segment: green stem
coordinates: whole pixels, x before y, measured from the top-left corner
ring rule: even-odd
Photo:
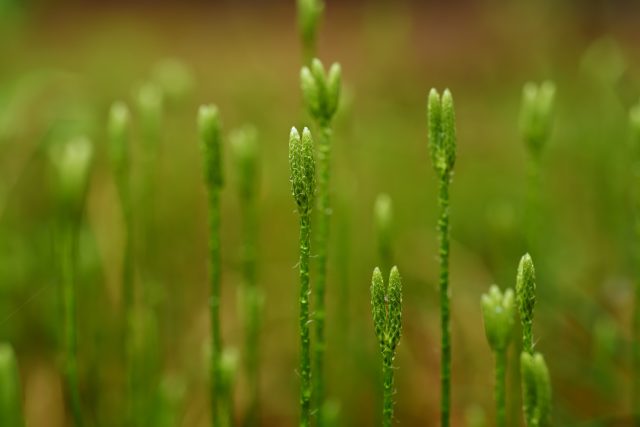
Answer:
[[[315,328],[314,365],[315,374],[314,389],[315,402],[317,411],[317,427],[324,427],[323,409],[325,396],[324,369],[324,356],[326,348],[325,329],[325,319],[326,315],[325,302],[327,271],[327,256],[331,210],[329,192],[331,144],[331,128],[327,125],[321,123],[321,132],[318,147],[318,179],[317,194],[318,200],[317,235],[317,277],[315,289],[315,313],[314,318]]]
[[[210,281],[210,311],[211,333],[211,353],[210,357],[211,383],[211,399],[212,425],[216,427],[221,425],[220,406],[224,400],[224,389],[221,378],[220,365],[220,359],[222,348],[220,317],[219,311],[221,295],[221,253],[220,230],[221,213],[220,212],[220,189],[213,187],[209,189],[209,226],[210,230],[209,243]]]
[[[301,344],[301,357],[300,366],[301,388],[300,398],[301,412],[300,427],[308,427],[312,424],[310,422],[312,386],[311,381],[310,338],[309,315],[309,297],[310,293],[309,272],[310,244],[310,220],[309,213],[301,213],[300,220],[300,258],[299,262],[300,294],[300,307],[299,320]]]
[[[449,286],[449,199],[449,178],[448,176],[440,181],[440,192],[438,200],[439,204],[440,212],[438,223],[438,230],[440,242],[439,254],[440,264],[439,290],[440,294],[441,322],[441,427],[448,427],[450,424],[451,350],[450,333],[450,309]]]
[[[634,307],[632,317],[632,380],[632,409],[637,412],[640,407],[640,277],[635,285]]]
[[[136,406],[134,403],[138,397],[135,395],[133,365],[133,352],[131,348],[133,317],[134,285],[134,255],[133,244],[134,240],[133,227],[133,218],[130,187],[128,177],[123,172],[117,179],[118,188],[120,195],[120,200],[125,229],[125,242],[123,258],[122,277],[123,315],[124,322],[122,326],[122,335],[124,352],[127,387],[125,395],[126,403],[126,425],[131,426],[135,425],[135,420],[139,418],[135,411]]]
[[[75,427],[81,427],[83,424],[81,412],[81,406],[78,381],[77,346],[76,292],[76,281],[75,262],[76,252],[75,229],[72,223],[64,226],[61,245],[62,255],[63,302],[64,342],[65,354],[64,369],[65,379],[67,387],[68,397],[74,423]]]
[[[393,366],[393,360],[394,358],[393,351],[388,347],[383,350],[383,427],[391,427],[393,420],[393,399],[394,389]]]
[[[245,302],[245,337],[246,357],[245,361],[248,380],[249,394],[249,402],[244,426],[251,426],[256,425],[258,419],[259,405],[259,347],[261,300],[261,295],[257,287],[257,240],[258,218],[254,195],[243,198],[242,204],[243,220],[245,225],[244,240],[243,272],[245,288],[244,292]]]
[[[528,252],[531,253],[534,259],[538,259],[538,237],[540,230],[541,204],[541,197],[540,193],[541,185],[540,158],[535,153],[531,153],[528,163],[528,184],[527,195],[526,218],[526,238],[528,246]]]
[[[495,390],[496,412],[496,427],[506,427],[506,375],[507,353],[506,349],[496,351],[495,356]]]

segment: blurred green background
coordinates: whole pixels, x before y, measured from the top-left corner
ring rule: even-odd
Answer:
[[[493,283],[513,288],[519,256],[531,249],[538,272],[538,301],[535,326],[536,348],[545,354],[553,382],[555,426],[630,425],[630,384],[631,311],[638,266],[634,264],[630,192],[640,184],[633,181],[626,111],[640,97],[640,6],[637,2],[513,1],[419,2],[380,0],[367,2],[328,1],[319,39],[319,57],[326,63],[341,62],[346,90],[336,124],[333,160],[333,215],[328,288],[328,395],[337,404],[340,426],[375,425],[380,413],[380,360],[372,326],[369,291],[371,272],[377,261],[372,211],[376,194],[387,191],[394,201],[394,257],[404,278],[404,330],[396,363],[396,417],[399,425],[436,425],[439,415],[439,323],[437,290],[436,181],[428,155],[426,135],[426,96],[430,87],[449,87],[454,94],[458,124],[458,159],[451,189],[452,240],[453,426],[468,426],[483,411],[490,426],[493,418],[493,362],[481,322],[479,297]],[[150,356],[160,366],[162,397],[157,410],[168,412],[166,426],[208,426],[207,377],[204,351],[208,337],[206,196],[195,124],[197,106],[211,101],[219,105],[226,132],[250,122],[259,132],[261,159],[259,284],[267,294],[261,341],[261,426],[290,426],[297,421],[297,221],[288,180],[287,147],[289,128],[311,123],[303,111],[298,80],[301,57],[294,2],[70,2],[1,0],[0,11],[0,340],[13,343],[19,360],[27,426],[69,426],[64,405],[56,315],[59,278],[53,229],[55,221],[47,148],[54,140],[82,133],[93,139],[96,154],[81,232],[78,299],[80,388],[88,425],[118,427],[123,383],[121,347],[117,330],[121,308],[120,281],[123,224],[106,145],[106,117],[111,102],[125,99],[135,112],[134,93],[147,80],[167,88],[151,198],[135,201],[138,226],[136,280],[150,290],[145,296],[158,318],[159,343]],[[525,147],[518,133],[518,113],[522,83],[549,79],[557,83],[557,106],[553,134],[543,157],[540,249],[527,248],[523,223],[527,190]],[[236,174],[227,149],[223,201],[223,330],[225,343],[242,351],[243,337],[237,299],[241,239]],[[146,173],[141,132],[134,113],[133,183],[141,182]],[[510,425],[521,425],[519,382],[511,362],[508,392]],[[240,421],[246,402],[246,382],[241,372],[236,383],[236,414]],[[509,362],[518,354],[512,345]]]

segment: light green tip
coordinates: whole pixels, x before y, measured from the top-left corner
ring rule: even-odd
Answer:
[[[402,282],[398,269],[394,266],[391,270],[389,277],[388,286],[385,285],[381,271],[378,267],[374,269],[371,288],[372,310],[375,331],[379,342],[381,351],[388,349],[394,351],[401,337],[402,321]]]
[[[510,342],[515,321],[515,304],[513,290],[508,288],[503,294],[496,285],[492,285],[488,293],[482,295],[481,300],[481,304],[485,331],[489,344],[493,351],[502,351],[506,350]]]
[[[238,170],[239,184],[240,195],[245,198],[249,198],[254,195],[257,186],[258,172],[258,137],[257,130],[252,125],[246,125],[230,134],[230,144],[235,161],[235,165]]]
[[[215,105],[204,105],[200,107],[198,114],[198,128],[199,136],[204,155],[205,165],[205,173],[207,185],[213,188],[221,188],[223,184],[222,162],[221,155],[221,122],[218,110]]]
[[[520,113],[520,131],[532,154],[539,156],[550,134],[556,88],[554,83],[550,81],[545,81],[540,85],[530,82],[526,83],[523,88],[522,99],[522,103]]]
[[[396,348],[401,336],[402,324],[402,283],[400,274],[398,268],[395,266],[390,270],[388,296],[388,328],[389,342],[393,351]]]
[[[328,124],[333,118],[339,105],[341,89],[341,68],[339,64],[335,63],[331,66],[328,73],[326,73],[324,67],[319,59],[315,58],[312,62],[310,67],[305,66],[301,68],[300,78],[303,97],[307,110],[313,119],[324,125]]]
[[[389,247],[391,243],[391,239],[393,219],[393,206],[392,201],[389,195],[385,193],[381,193],[376,198],[374,206],[374,213],[375,223],[378,239],[378,241],[381,251],[386,251]]]
[[[375,333],[380,345],[381,349],[384,348],[385,342],[386,316],[385,289],[384,279],[380,270],[377,266],[373,271],[371,288],[372,310]]]
[[[516,287],[516,294],[520,316],[523,322],[532,323],[534,316],[534,311],[536,299],[536,289],[535,268],[531,257],[527,252],[521,259],[517,270]]]
[[[121,171],[127,167],[128,158],[130,127],[130,113],[128,107],[124,102],[118,101],[112,105],[109,113],[108,126],[108,130],[110,145],[110,152],[112,161],[117,169]]]
[[[433,165],[436,172],[441,179],[446,179],[450,177],[454,167],[456,158],[456,147],[457,143],[455,113],[453,99],[450,91],[446,88],[441,98],[436,89],[431,89],[428,97],[427,120],[428,127],[429,149]]]
[[[290,180],[292,184],[292,192],[300,213],[305,215],[309,213],[311,210],[315,193],[315,161],[313,151],[313,141],[310,130],[305,127],[301,137],[297,130],[293,127],[290,133],[289,144],[289,152]]]
[[[22,396],[19,377],[18,366],[13,348],[8,343],[0,343],[0,425],[8,427],[24,427],[24,421],[22,411]]]
[[[88,138],[82,136],[54,146],[51,152],[51,159],[56,171],[57,178],[56,183],[57,196],[62,203],[73,209],[77,208],[86,186],[93,154],[93,149],[92,144]]]

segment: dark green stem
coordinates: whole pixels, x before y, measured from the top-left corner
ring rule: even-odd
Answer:
[[[249,401],[244,426],[251,426],[256,425],[258,419],[259,405],[259,346],[261,303],[261,295],[257,287],[257,248],[258,218],[255,198],[252,194],[242,199],[242,206],[244,229],[243,272],[245,288],[245,340],[246,356],[245,360],[249,391]]]
[[[540,232],[541,204],[541,189],[540,157],[532,152],[528,162],[528,183],[527,194],[526,219],[526,236],[528,251],[535,259],[539,259],[538,242],[538,236]]]
[[[506,373],[507,353],[506,349],[502,350],[495,351],[495,391],[496,413],[496,427],[506,427]]]
[[[449,178],[448,176],[441,180],[440,185],[438,203],[439,201],[440,214],[438,222],[438,230],[440,242],[439,254],[440,264],[439,290],[440,294],[441,324],[441,427],[448,427],[450,424],[450,405],[451,361],[450,322],[449,274],[449,187]]]
[[[317,277],[315,289],[315,313],[314,318],[315,328],[314,365],[315,376],[314,387],[314,395],[317,412],[317,427],[324,427],[323,408],[325,396],[324,369],[324,356],[326,348],[325,331],[325,318],[326,314],[325,303],[327,272],[327,258],[331,210],[329,192],[331,141],[331,128],[325,124],[321,124],[321,133],[318,145],[318,177],[317,196],[318,204],[317,229]]]
[[[123,317],[122,334],[125,362],[125,375],[127,383],[127,387],[125,395],[126,403],[126,425],[131,426],[135,425],[134,420],[141,418],[135,412],[136,405],[134,403],[138,397],[135,395],[133,365],[133,352],[131,348],[133,319],[134,283],[134,254],[133,245],[134,239],[133,228],[133,219],[131,195],[131,191],[128,178],[125,171],[120,171],[117,177],[117,181],[124,224],[125,242],[123,258],[122,277]]]
[[[303,212],[300,217],[300,251],[299,268],[300,290],[300,306],[299,321],[301,344],[300,375],[301,381],[300,398],[301,412],[300,427],[310,427],[311,401],[312,389],[311,380],[311,376],[309,310],[310,283],[309,278],[310,238],[310,217],[308,212]]]
[[[391,427],[393,420],[393,399],[394,389],[393,366],[394,355],[393,350],[388,347],[383,350],[383,427]]]
[[[632,342],[631,346],[632,356],[632,407],[637,416],[639,415],[640,401],[640,278],[636,281],[634,300],[634,305],[632,317]]]
[[[76,273],[75,269],[76,253],[76,231],[72,222],[64,225],[61,245],[62,257],[61,261],[62,265],[63,295],[64,346],[65,350],[64,365],[64,372],[69,402],[75,427],[80,427],[83,425],[78,380],[77,347],[76,289]]]
[[[212,426],[217,427],[221,425],[221,421],[220,406],[224,400],[224,385],[222,384],[220,368],[220,360],[222,349],[222,343],[219,311],[221,296],[221,253],[220,230],[221,213],[220,212],[220,189],[213,187],[209,189],[209,222],[210,234],[209,238],[210,290],[211,354],[210,356],[211,384],[211,396]]]

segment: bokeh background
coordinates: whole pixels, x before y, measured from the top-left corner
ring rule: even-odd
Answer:
[[[545,354],[553,382],[555,426],[631,425],[630,374],[631,316],[638,265],[634,261],[630,192],[634,187],[626,111],[640,97],[640,5],[633,1],[475,1],[453,2],[380,0],[376,1],[328,1],[319,38],[319,58],[342,63],[345,91],[335,131],[332,184],[334,209],[328,283],[328,392],[343,426],[376,425],[380,410],[380,360],[371,320],[369,290],[371,272],[377,261],[372,209],[376,194],[386,192],[394,199],[394,256],[404,279],[404,332],[396,362],[396,416],[399,426],[436,425],[439,415],[439,323],[437,289],[436,181],[428,155],[426,133],[426,95],[431,87],[452,89],[458,120],[458,158],[451,190],[452,240],[453,426],[479,426],[493,423],[492,377],[493,361],[482,327],[479,298],[492,283],[513,288],[519,256],[531,250],[538,270],[538,301],[535,324],[536,348]],[[208,426],[206,349],[208,339],[207,210],[195,121],[198,105],[213,102],[219,106],[226,132],[250,122],[258,129],[261,155],[259,284],[267,295],[261,335],[261,426],[289,426],[297,423],[297,221],[288,180],[287,147],[289,128],[310,124],[302,106],[298,75],[302,60],[293,1],[156,2],[102,2],[2,0],[0,8],[0,340],[12,342],[18,355],[28,427],[70,426],[63,399],[59,336],[56,319],[59,272],[54,235],[55,215],[47,147],[55,140],[82,133],[93,139],[96,154],[81,232],[79,275],[79,358],[82,401],[89,426],[119,426],[122,403],[122,349],[118,335],[123,224],[112,170],[107,154],[105,124],[110,103],[123,99],[135,109],[134,95],[143,82],[154,81],[166,89],[161,135],[152,176],[153,198],[136,200],[137,220],[146,232],[137,234],[137,283],[147,287],[146,300],[158,319],[158,340],[149,357],[157,364],[164,426]],[[522,84],[545,79],[557,82],[557,105],[552,136],[543,156],[539,248],[527,248],[524,223],[527,191],[527,153],[517,127]],[[243,334],[237,302],[241,236],[236,174],[225,148],[227,181],[223,196],[223,340],[242,354]],[[517,368],[511,363],[508,392],[510,426],[522,425]],[[147,172],[139,126],[133,137],[134,184]],[[241,421],[246,404],[246,380],[240,370],[235,388],[237,420]],[[516,359],[516,346],[511,346],[510,363]]]

